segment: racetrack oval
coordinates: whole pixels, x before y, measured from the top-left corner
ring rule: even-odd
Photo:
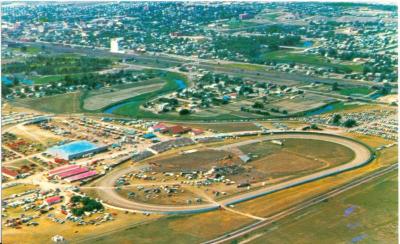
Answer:
[[[255,190],[232,196],[216,202],[207,203],[199,205],[184,205],[186,206],[146,204],[129,200],[121,196],[113,189],[114,183],[120,176],[127,174],[133,170],[137,170],[139,166],[132,166],[112,172],[101,179],[97,184],[95,189],[106,207],[135,212],[148,212],[166,214],[197,213],[216,209],[220,207],[245,201],[295,186],[333,175],[362,166],[370,162],[374,157],[373,152],[365,145],[355,140],[345,137],[321,133],[287,132],[278,133],[262,136],[260,140],[287,139],[291,138],[304,139],[309,139],[327,141],[339,144],[350,149],[354,152],[354,158],[349,162],[336,167],[330,168],[304,176],[273,185],[268,186]],[[248,142],[255,142],[260,139],[248,140]]]

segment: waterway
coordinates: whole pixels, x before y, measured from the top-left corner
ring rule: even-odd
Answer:
[[[140,101],[132,100],[128,101],[122,102],[114,105],[104,110],[103,113],[110,114],[111,114],[117,109],[129,104],[134,104],[139,102]],[[186,88],[187,87],[186,83],[182,80],[175,80],[175,81],[178,86],[178,90],[181,90]]]
[[[307,112],[305,114],[306,116],[310,116],[322,114],[330,111],[334,109],[334,106],[332,105],[326,105],[316,110]]]
[[[312,46],[313,46],[313,42],[311,41],[306,41],[303,43],[303,47],[308,48]]]

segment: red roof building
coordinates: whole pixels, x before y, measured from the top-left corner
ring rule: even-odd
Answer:
[[[61,202],[61,200],[62,200],[60,196],[52,196],[54,197],[50,197],[46,199],[45,200],[48,205],[51,205]]]
[[[160,131],[163,133],[169,132],[169,133],[177,135],[175,134],[183,134],[188,132],[191,131],[191,128],[187,127],[183,127],[179,125],[175,125],[175,126],[168,127],[165,129]]]
[[[89,172],[88,168],[84,167],[80,167],[82,168],[77,168],[72,170],[63,172],[59,174],[56,175],[61,179],[67,178],[72,176],[87,172],[88,170]]]
[[[1,169],[2,174],[7,177],[14,179],[16,179],[18,177],[19,173],[13,170],[3,167]]]

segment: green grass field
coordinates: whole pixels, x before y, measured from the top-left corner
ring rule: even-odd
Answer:
[[[397,243],[397,215],[398,194],[397,183],[397,173],[393,172],[369,183],[359,186],[332,199],[326,202],[321,203],[275,223],[240,240],[243,240],[256,235],[259,236],[248,243]]]
[[[356,87],[354,88],[350,88],[342,89],[338,92],[342,95],[351,96],[349,95],[356,94],[367,95],[373,91],[368,87]]]
[[[260,142],[246,145],[238,147],[245,153],[250,153],[258,155],[262,157],[269,155],[277,151],[283,150],[291,152],[298,154],[305,155],[311,158],[316,158],[324,160],[335,163],[335,164],[347,162],[354,158],[354,152],[350,149],[344,146],[334,143],[326,141],[317,140],[309,139],[300,139],[291,138],[283,140],[283,146],[281,146],[274,144],[269,141]]]
[[[82,112],[80,108],[81,93],[79,92],[63,94],[45,97],[33,99],[24,99],[14,103],[18,105],[40,111],[52,113],[75,113]]]
[[[296,53],[283,49],[281,50],[266,53],[265,56],[266,59],[273,60],[281,62],[292,62],[313,65],[323,67],[328,67],[337,68],[343,71],[362,72],[362,65],[349,65],[329,63],[321,56],[300,53]]]
[[[50,82],[58,82],[63,80],[65,76],[63,75],[47,75],[49,76],[45,76],[31,77],[31,80],[34,81],[34,84],[46,84]]]

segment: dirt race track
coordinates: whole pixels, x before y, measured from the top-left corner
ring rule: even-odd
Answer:
[[[304,176],[286,181],[275,185],[263,187],[253,191],[246,192],[242,194],[229,197],[217,202],[210,202],[199,205],[175,206],[157,205],[135,202],[127,199],[119,195],[113,189],[114,183],[119,177],[134,170],[138,170],[138,166],[133,166],[113,172],[103,178],[97,183],[95,188],[98,194],[103,200],[106,207],[136,212],[148,212],[168,214],[191,213],[195,213],[207,211],[252,199],[261,196],[289,188],[298,185],[343,172],[369,163],[374,156],[369,148],[358,142],[345,137],[336,136],[320,133],[300,133],[280,133],[263,136],[259,138],[225,146],[220,149],[227,147],[238,146],[257,142],[265,140],[294,138],[303,139],[310,139],[327,141],[339,144],[349,148],[354,152],[354,158],[349,162],[341,165]],[[152,184],[158,184],[153,181]]]

